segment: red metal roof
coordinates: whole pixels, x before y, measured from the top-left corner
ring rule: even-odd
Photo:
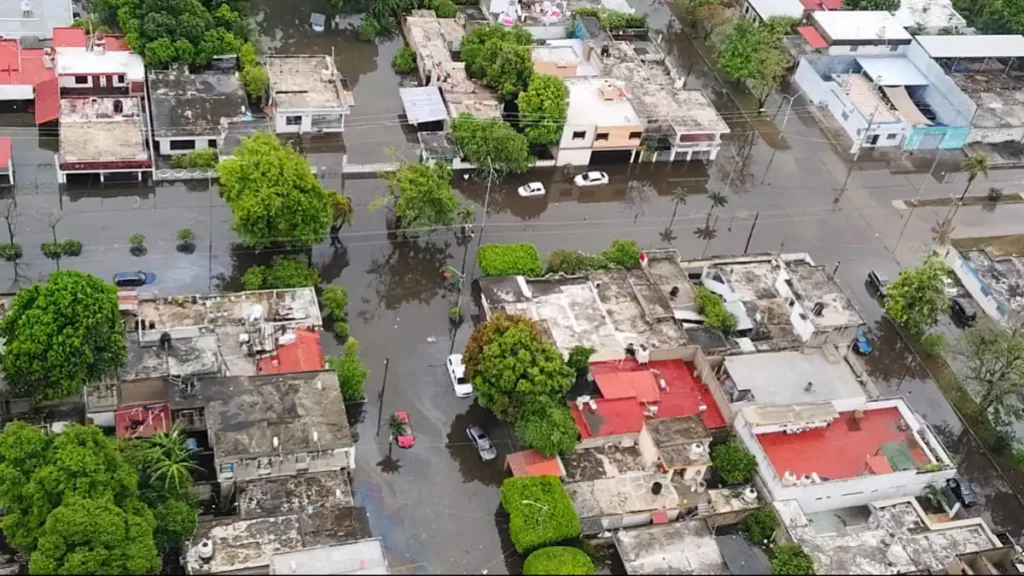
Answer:
[[[126,38],[122,35],[108,35],[105,36],[105,51],[131,51],[131,49],[127,42]]]
[[[801,26],[797,28],[798,33],[803,37],[812,48],[817,49],[829,47],[829,44],[820,33],[819,31],[812,26]]]
[[[514,476],[518,477],[555,476],[560,477],[564,475],[564,470],[560,460],[557,456],[553,458],[545,457],[532,448],[517,453],[509,454],[506,458],[506,467],[511,469]]]
[[[7,173],[12,155],[12,139],[9,137],[0,137],[0,171]]]
[[[44,63],[44,53],[42,49],[19,49],[18,40],[0,39],[0,85],[37,85],[41,82],[56,77],[53,67],[47,68]]]
[[[660,395],[657,381],[651,371],[637,371],[633,372],[618,372],[594,374],[595,380],[603,398],[608,399],[634,398],[642,402],[658,402]]]
[[[43,81],[35,86],[35,120],[37,125],[57,119],[60,115],[60,93],[57,77]]]
[[[319,332],[308,329],[297,329],[296,334],[296,340],[291,343],[278,346],[274,355],[260,359],[257,364],[257,370],[259,374],[285,374],[289,373],[322,370],[324,366],[324,361]]]
[[[72,47],[85,48],[87,44],[87,36],[85,30],[81,28],[69,27],[59,27],[53,29],[53,35],[52,46],[55,48],[68,48]]]
[[[170,410],[167,403],[158,403],[156,404],[140,404],[118,408],[115,413],[115,425],[117,438],[141,438],[150,437],[159,432],[167,432],[171,426]]]

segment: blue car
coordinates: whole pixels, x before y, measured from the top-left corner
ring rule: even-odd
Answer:
[[[133,288],[138,287],[155,282],[156,276],[151,273],[140,271],[133,271],[129,272],[121,272],[114,275],[113,280],[114,285],[119,288]]]
[[[862,355],[869,355],[873,350],[873,346],[869,339],[865,328],[861,327],[857,329],[856,338],[856,351]]]

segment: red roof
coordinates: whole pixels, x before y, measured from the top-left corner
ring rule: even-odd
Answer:
[[[830,11],[840,10],[843,6],[843,0],[801,0],[802,5],[807,9],[813,11],[821,11],[825,10]]]
[[[36,85],[43,81],[56,77],[53,67],[47,68],[44,63],[44,54],[42,49],[19,49],[18,40],[0,39],[0,85]]]
[[[515,477],[555,476],[559,477],[564,476],[564,470],[560,460],[557,456],[553,458],[545,457],[532,448],[517,453],[509,454],[506,458],[506,468],[510,468]]]
[[[12,139],[9,137],[0,137],[0,171],[7,172],[12,155]]]
[[[108,35],[105,36],[105,51],[131,51],[131,49],[127,42],[126,38],[122,35]]]
[[[857,477],[867,470],[879,474],[891,472],[893,468],[886,457],[879,452],[882,446],[893,442],[906,444],[911,456],[916,463],[923,463],[926,458],[903,421],[899,408],[890,407],[863,411],[863,417],[854,418],[854,412],[843,412],[828,427],[792,434],[778,432],[756,435],[757,440],[780,478],[789,470],[799,477],[815,472],[821,477],[833,480]],[[878,460],[878,456],[884,461],[884,466]]]
[[[257,365],[257,373],[262,374],[285,374],[290,373],[322,370],[324,366],[324,359],[318,332],[310,329],[297,329],[296,334],[296,341],[278,346],[276,352],[271,356],[260,359]]]
[[[668,418],[702,413],[699,407],[704,406],[702,420],[708,429],[726,428],[726,422],[706,385],[696,378],[691,367],[682,360],[652,361],[642,366],[632,359],[622,361],[600,362],[592,363],[590,368],[603,397],[607,389],[613,394],[613,398],[604,397],[595,399],[597,406],[596,412],[584,405],[582,413],[573,402],[570,407],[582,437],[586,438],[617,435],[640,432],[644,427],[646,405],[657,405],[657,418]],[[661,391],[657,382],[658,378],[666,380],[667,389]],[[655,377],[651,370],[657,370],[661,374]]]
[[[829,47],[829,44],[820,33],[819,31],[812,26],[802,26],[797,28],[798,33],[803,37],[812,48],[817,49]]]
[[[59,118],[60,114],[60,91],[57,77],[43,81],[35,86],[35,120],[37,124],[42,124]]]
[[[167,432],[171,426],[170,410],[167,403],[158,403],[156,404],[140,404],[118,408],[115,413],[115,425],[117,438],[131,438],[150,437],[159,432]]]
[[[81,48],[85,48],[87,44],[87,36],[85,30],[81,28],[69,27],[59,27],[53,29],[52,47],[57,48],[69,48],[74,47]]]

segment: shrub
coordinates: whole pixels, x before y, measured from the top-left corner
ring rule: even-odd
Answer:
[[[921,345],[929,356],[938,356],[943,353],[947,346],[947,340],[943,334],[936,332],[930,332],[921,337]]]
[[[16,261],[23,256],[23,251],[21,245],[17,243],[11,242],[0,245],[0,255],[5,261],[12,262]]]
[[[732,441],[715,446],[712,450],[711,455],[712,465],[719,479],[727,485],[742,484],[751,481],[757,469],[757,462],[754,456],[736,442]]]
[[[347,402],[356,402],[365,400],[364,383],[370,372],[362,363],[359,358],[359,346],[357,340],[348,337],[343,355],[325,358],[328,367],[336,372],[342,397]]]
[[[375,39],[381,31],[380,23],[375,18],[364,16],[360,24],[358,31],[358,38],[363,41],[370,42],[374,41]]]
[[[431,10],[432,8],[438,18],[455,18],[457,15],[457,8],[455,3],[451,0],[434,0],[430,2]]]
[[[531,553],[523,565],[523,572],[524,576],[559,575],[590,575],[596,572],[592,561],[586,553],[576,548],[559,546],[543,548]]]
[[[577,275],[596,270],[609,268],[609,262],[601,255],[590,255],[578,250],[568,249],[559,249],[550,253],[545,262],[547,273],[560,273],[570,275]]]
[[[179,243],[184,244],[193,244],[195,240],[195,234],[193,230],[189,228],[183,228],[179,229],[176,236]]]
[[[45,257],[52,260],[57,260],[62,256],[63,250],[60,242],[46,242],[41,245],[41,250]]]
[[[536,277],[542,275],[542,269],[539,255],[534,245],[526,243],[520,244],[490,244],[482,246],[477,253],[479,267],[485,276],[503,276],[520,275],[530,277]]]
[[[75,257],[81,254],[83,247],[82,242],[72,239],[68,239],[61,242],[61,251],[64,257]]]
[[[799,544],[793,543],[788,543],[774,547],[771,562],[771,575],[816,575],[814,563],[810,557]]]
[[[286,289],[317,286],[320,282],[320,276],[317,269],[309,267],[300,256],[280,256],[274,258],[271,267],[253,266],[246,271],[241,280],[245,290],[257,290]]]
[[[322,299],[324,306],[332,318],[338,321],[345,321],[348,298],[347,292],[343,287],[332,285],[325,288],[323,292]]]
[[[146,236],[139,233],[134,233],[129,238],[129,243],[131,247],[137,249],[145,248]]]
[[[725,308],[724,302],[717,294],[703,287],[696,287],[695,301],[701,314],[705,317],[705,325],[711,328],[719,330],[725,333],[731,333],[737,327],[737,320],[735,316]]]
[[[996,187],[989,187],[987,194],[987,199],[992,202],[997,202],[1002,198],[1003,194],[1003,189]]]
[[[457,324],[462,321],[462,312],[461,307],[456,306],[449,309],[449,319],[452,323]]]
[[[335,320],[333,327],[333,332],[340,340],[347,341],[350,335],[349,331],[349,327],[347,323],[342,321]]]
[[[510,537],[517,551],[521,553],[576,537],[580,534],[580,524],[572,503],[559,478],[552,476],[543,477],[509,478],[504,480],[501,489],[501,504],[510,517]]]
[[[641,250],[638,244],[635,240],[625,239],[614,239],[609,248],[603,252],[601,256],[611,265],[620,267],[626,269],[636,269],[641,267],[640,256]]]
[[[219,157],[216,149],[206,149],[196,150],[183,154],[173,156],[171,160],[172,167],[176,169],[211,169],[216,167],[219,161]]]
[[[778,525],[778,519],[773,510],[769,506],[765,506],[755,511],[746,517],[743,522],[743,528],[747,533],[749,541],[758,545],[764,545],[769,543],[773,537]]]
[[[592,7],[582,7],[573,11],[574,14],[580,16],[596,16],[602,27],[609,31],[613,31],[625,29],[647,28],[647,21],[646,16],[627,13],[604,8]]]
[[[391,65],[394,71],[399,74],[408,74],[414,72],[417,68],[415,54],[411,48],[403,45],[392,59]]]

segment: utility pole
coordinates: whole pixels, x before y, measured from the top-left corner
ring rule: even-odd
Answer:
[[[882,102],[879,102],[876,106],[869,119],[868,124],[860,143],[857,149],[853,160],[840,190],[833,200],[833,206],[838,205],[844,193],[845,193],[848,182],[859,159],[860,153],[867,141],[874,118]]]
[[[747,254],[756,226],[759,216],[759,212],[757,212],[754,219],[749,233],[746,242],[743,254]]]
[[[942,150],[939,149],[935,159],[929,171],[928,176],[923,181],[918,191],[917,199],[920,200],[923,196],[923,192],[930,178],[934,178],[934,172],[937,166],[937,164],[942,155]],[[916,209],[917,205],[916,203],[912,207],[908,216],[899,234],[894,247],[891,252],[894,256],[897,250],[903,235]]]
[[[478,237],[477,250],[480,248],[487,219],[487,212],[489,205],[489,197],[496,174],[493,168],[493,162],[488,157],[488,174],[483,213],[480,230]],[[466,274],[467,258],[464,256],[461,273],[459,275],[460,285],[458,299],[458,306],[461,307],[464,292],[466,285],[470,282],[466,282]],[[474,253],[474,271],[476,267],[476,253]],[[468,255],[468,250],[472,240],[467,245],[466,255]],[[452,351],[454,348],[454,334],[452,340]]]

